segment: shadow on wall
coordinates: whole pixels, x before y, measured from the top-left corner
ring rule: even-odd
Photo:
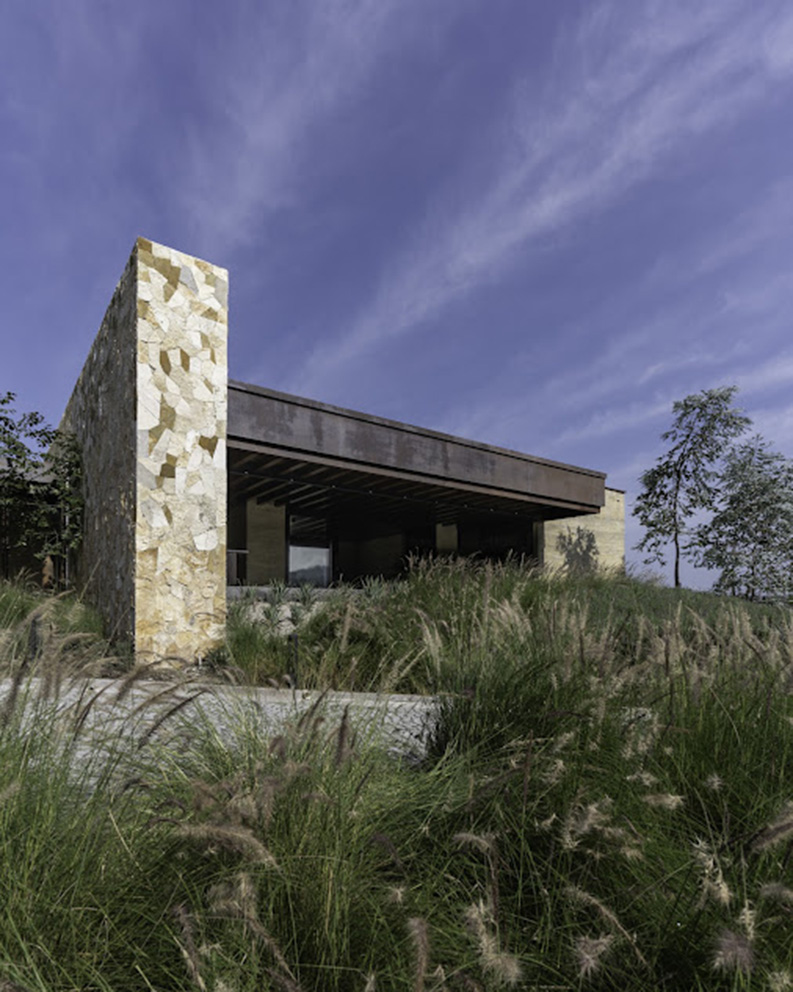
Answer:
[[[579,526],[574,531],[569,527],[563,532],[558,534],[556,540],[556,549],[563,559],[563,566],[571,572],[584,573],[596,571],[598,567],[599,551],[595,534],[592,530]]]

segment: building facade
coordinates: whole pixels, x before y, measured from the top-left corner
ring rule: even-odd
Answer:
[[[62,425],[74,433],[82,448],[86,511],[85,533],[78,566],[80,577],[115,639],[132,641],[139,655],[196,657],[222,641],[228,584],[265,585],[273,581],[326,583],[399,573],[408,553],[524,555],[540,562],[563,563],[564,535],[583,529],[594,536],[600,565],[620,566],[624,559],[624,508],[621,493],[606,488],[604,474],[227,379],[228,273],[222,268],[142,238],[135,245],[67,407]]]

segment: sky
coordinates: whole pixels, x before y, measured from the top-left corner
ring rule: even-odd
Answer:
[[[15,391],[19,410],[38,410],[56,425],[137,236],[144,236],[230,269],[230,373],[231,377],[608,473],[607,484],[627,491],[626,542],[630,549],[642,535],[630,511],[641,473],[661,455],[674,401],[699,390],[735,383],[738,404],[776,449],[793,458],[793,6],[786,0],[563,0],[230,0],[212,7],[189,0],[5,0],[0,30],[0,288],[3,304],[0,392]],[[712,580],[688,568],[683,582],[706,588]]]

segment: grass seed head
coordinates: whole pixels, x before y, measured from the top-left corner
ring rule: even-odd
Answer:
[[[347,762],[353,753],[354,741],[354,737],[349,719],[349,705],[347,705],[344,710],[343,716],[336,735],[336,745],[334,763],[338,767]]]
[[[726,907],[731,901],[733,896],[724,878],[721,866],[718,859],[706,841],[699,839],[693,843],[693,856],[695,861],[702,873],[702,889],[701,906],[710,898],[719,905]]]
[[[212,987],[212,992],[238,992],[235,988],[222,978],[218,978]]]
[[[793,803],[788,802],[781,814],[774,821],[761,831],[754,841],[753,848],[759,851],[766,850],[790,838],[793,834]]]
[[[261,841],[248,829],[236,826],[224,826],[209,824],[181,824],[177,829],[181,836],[199,843],[210,853],[218,849],[230,851],[242,857],[249,863],[260,863],[278,869],[278,862]]]
[[[408,920],[408,930],[414,947],[414,992],[423,992],[425,985],[425,978],[429,964],[429,941],[427,921],[419,917],[413,917]]]
[[[258,914],[256,889],[250,876],[245,872],[240,872],[232,880],[220,882],[211,887],[208,893],[208,901],[211,909],[220,915],[250,919],[256,919]]]
[[[488,924],[492,922],[492,914],[487,906],[481,901],[468,907],[465,912],[465,921],[468,928],[476,939],[479,946],[480,954],[483,959],[492,957],[498,950],[495,938],[489,929]]]
[[[739,914],[738,921],[742,927],[749,941],[754,942],[756,931],[756,912],[747,901],[744,905]]]
[[[626,781],[631,782],[638,782],[647,788],[650,788],[655,785],[658,781],[657,777],[646,771],[639,771],[626,776]]]
[[[585,806],[579,803],[574,803],[565,819],[562,829],[562,844],[567,849],[574,849],[578,844],[580,838],[593,831],[605,831],[610,820],[609,808],[612,804],[611,798],[607,796],[600,800]]]
[[[551,753],[559,753],[562,751],[577,738],[578,734],[577,730],[562,732],[555,738]]]
[[[543,773],[542,777],[546,784],[551,785],[557,784],[563,776],[566,770],[565,762],[561,758],[557,758],[552,763],[548,769]]]
[[[579,979],[588,979],[597,973],[601,966],[601,960],[610,948],[614,940],[614,935],[606,934],[598,937],[582,936],[577,938],[574,945],[574,951],[578,969]]]
[[[516,986],[522,978],[522,970],[519,960],[513,955],[502,950],[487,956],[483,956],[482,961],[485,971],[491,975],[497,984],[512,987]]]
[[[491,853],[494,849],[495,835],[490,833],[482,834],[476,834],[468,832],[461,832],[454,835],[452,839],[462,847],[473,847],[484,853]]]
[[[617,933],[626,939],[630,944],[639,963],[646,967],[648,962],[638,947],[636,937],[624,927],[615,913],[598,898],[577,886],[571,885],[566,887],[565,892],[569,899],[578,904],[594,908],[605,922]]]
[[[745,934],[731,930],[725,930],[718,936],[713,960],[713,969],[719,970],[749,974],[754,966],[754,953],[752,942]]]
[[[793,904],[793,890],[787,887],[782,883],[774,882],[763,885],[760,890],[760,897],[767,900],[788,904]]]
[[[643,797],[644,801],[650,806],[668,811],[674,811],[678,809],[683,805],[685,800],[683,796],[669,793],[650,793]]]
[[[185,905],[181,904],[174,907],[173,912],[179,925],[182,939],[179,943],[179,947],[183,956],[189,976],[200,992],[206,992],[206,985],[201,974],[199,953],[195,945],[193,919]]]
[[[484,971],[492,977],[496,984],[511,987],[517,985],[523,975],[519,959],[500,948],[497,936],[493,928],[494,924],[492,908],[481,901],[468,907],[465,912],[465,921],[469,930],[475,938],[478,945],[481,965]]]

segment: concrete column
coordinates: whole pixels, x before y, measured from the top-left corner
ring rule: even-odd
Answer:
[[[222,268],[140,238],[125,269],[64,415],[63,426],[73,431],[82,447],[87,523],[79,565],[80,575],[115,639],[131,639],[138,655],[196,657],[223,640],[225,611],[227,364],[227,316],[228,274]]]
[[[436,552],[440,554],[452,554],[458,551],[458,532],[456,523],[447,524],[437,523],[435,529],[435,538]]]
[[[246,509],[247,583],[251,585],[266,585],[273,581],[286,581],[287,572],[286,521],[286,507],[268,503],[258,503],[255,497],[247,500]]]

